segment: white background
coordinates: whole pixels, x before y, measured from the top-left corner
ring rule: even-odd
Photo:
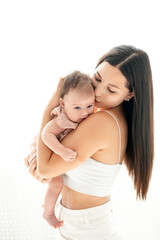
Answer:
[[[128,240],[151,240],[160,240],[160,234],[159,226],[160,218],[160,193],[159,191],[160,175],[159,171],[160,167],[160,152],[158,144],[158,139],[160,131],[159,124],[160,121],[159,110],[160,69],[159,64],[160,46],[159,21],[160,23],[158,0],[147,1],[133,0],[135,1],[119,0],[120,1],[84,0],[79,1],[73,0],[43,1],[30,0],[26,1],[14,0],[15,1],[1,0],[0,5],[0,110],[1,111],[0,126],[1,151],[0,158],[0,172],[3,179],[3,188],[5,192],[9,187],[4,179],[18,177],[23,182],[35,187],[35,180],[30,177],[23,164],[23,159],[29,151],[29,143],[38,131],[43,110],[47,103],[60,77],[73,70],[77,69],[92,74],[98,59],[112,47],[123,44],[127,44],[135,46],[142,49],[147,52],[150,58],[153,75],[155,109],[155,159],[152,178],[146,202],[136,201],[136,197],[131,180],[128,175],[124,165],[117,179],[113,193],[113,200],[119,220]],[[31,239],[28,232],[28,237],[22,234],[20,239]],[[12,239],[8,232],[8,236],[1,239]],[[36,203],[41,205],[39,198],[35,199]],[[5,231],[10,231],[7,227]]]

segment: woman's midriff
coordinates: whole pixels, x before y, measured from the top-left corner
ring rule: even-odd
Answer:
[[[110,197],[109,196],[105,197],[100,197],[92,196],[80,193],[73,190],[66,186],[64,186],[62,192],[62,199],[61,204],[65,207],[69,209],[76,210],[84,209],[98,206],[103,204],[109,201],[110,199]]]

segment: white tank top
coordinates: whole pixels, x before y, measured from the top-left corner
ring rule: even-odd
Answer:
[[[113,184],[121,166],[121,164],[119,164],[120,160],[121,146],[121,134],[120,127],[117,120],[113,114],[107,111],[105,111],[109,114],[114,118],[117,124],[119,132],[119,149],[118,160],[117,164],[114,165],[106,164],[99,162],[91,158],[87,159],[84,163],[77,167],[63,174],[64,185],[65,185],[74,190],[81,193],[89,195],[102,197],[109,196],[111,192]]]

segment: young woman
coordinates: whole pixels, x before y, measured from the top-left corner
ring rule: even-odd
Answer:
[[[84,240],[103,240],[101,239],[119,240],[124,239],[118,227],[112,212],[110,197],[110,193],[117,174],[123,161],[126,165],[129,173],[133,179],[138,198],[145,199],[147,194],[152,170],[153,160],[153,99],[152,78],[150,64],[147,54],[143,51],[130,46],[123,45],[112,49],[99,60],[94,73],[92,80],[95,90],[96,106],[99,110],[90,116],[77,126],[78,127],[64,138],[62,142],[65,146],[72,149],[77,152],[77,156],[74,162],[66,162],[59,156],[49,150],[44,144],[41,138],[41,132],[46,123],[50,120],[50,111],[58,105],[60,82],[56,92],[47,106],[44,112],[38,142],[38,169],[35,160],[30,168],[30,172],[36,179],[38,172],[42,178],[52,178],[57,176],[63,174],[64,185],[62,193],[62,198],[57,208],[58,219],[63,220],[63,226],[57,230],[59,235],[57,239]]]

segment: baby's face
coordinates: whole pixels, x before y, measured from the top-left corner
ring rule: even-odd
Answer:
[[[75,89],[72,89],[65,95],[62,101],[63,106],[66,113],[68,117],[71,121],[79,123],[89,115],[93,113],[95,105],[95,99],[94,90],[89,93],[81,92]]]

